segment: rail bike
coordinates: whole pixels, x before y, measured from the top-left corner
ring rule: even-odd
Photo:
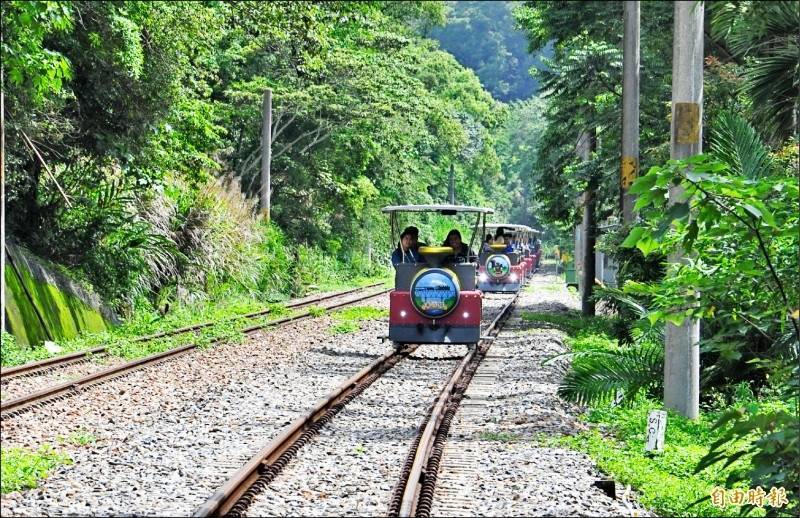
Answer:
[[[393,255],[393,263],[395,267],[395,288],[390,294],[389,339],[397,346],[409,343],[436,343],[475,344],[480,340],[482,313],[482,292],[478,289],[476,276],[478,256],[472,251],[477,233],[485,228],[486,215],[494,213],[492,208],[451,205],[403,205],[383,207],[382,212],[389,214],[392,242],[399,235],[398,245]],[[430,246],[426,244],[415,244],[409,235],[415,227],[407,227],[403,232],[399,231],[398,216],[404,213],[427,213],[449,216],[463,215],[468,218],[475,217],[469,245],[461,241],[460,232],[452,230],[445,241],[452,246]],[[455,231],[458,235],[458,240],[451,240],[451,234]]]

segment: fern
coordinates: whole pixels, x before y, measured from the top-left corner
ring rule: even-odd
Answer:
[[[639,332],[636,337],[636,341],[643,342],[663,343],[664,337],[664,324],[658,320],[654,325],[650,320],[651,311],[631,296],[616,288],[609,287],[595,288],[595,295],[598,300],[604,300],[610,303],[625,318],[631,315],[637,319],[629,326]]]

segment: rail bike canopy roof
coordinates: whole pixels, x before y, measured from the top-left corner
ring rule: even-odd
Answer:
[[[491,214],[495,211],[490,208],[469,206],[465,206],[444,204],[441,205],[435,204],[429,205],[407,205],[387,206],[382,209],[382,213],[409,212],[437,212],[443,215],[454,215],[460,213],[470,213]]]
[[[485,226],[488,229],[493,229],[502,228],[506,229],[510,231],[520,231],[525,232],[542,233],[538,230],[533,228],[526,225],[516,224],[487,223]]]

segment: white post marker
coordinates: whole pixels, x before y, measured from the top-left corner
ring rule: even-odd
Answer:
[[[667,420],[667,412],[662,410],[653,410],[648,414],[647,429],[647,442],[645,446],[645,451],[661,451],[663,450]]]

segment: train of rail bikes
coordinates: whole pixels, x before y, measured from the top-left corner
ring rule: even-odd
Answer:
[[[502,225],[508,233],[509,244],[501,249],[493,249],[482,240],[488,229],[497,229],[498,225],[487,225],[486,217],[494,212],[492,208],[452,205],[403,205],[384,207],[381,211],[389,215],[392,242],[398,245],[392,260],[395,267],[394,290],[390,293],[389,338],[398,349],[406,344],[445,343],[475,345],[480,341],[483,291],[510,292],[518,291],[526,276],[533,272],[538,259],[533,246],[537,231],[522,225]],[[421,218],[422,213],[431,213],[454,218],[450,231],[441,246],[421,242],[413,244],[405,239],[409,229],[419,230],[412,226],[403,229],[402,219]],[[505,274],[493,273],[492,280],[480,285],[481,272],[487,272],[487,261],[501,260],[505,259]],[[458,226],[471,233],[469,240],[463,240]]]
[[[518,291],[526,278],[530,277],[538,268],[541,254],[541,244],[537,237],[541,232],[525,225],[506,223],[485,224],[484,233],[489,232],[487,238],[491,236],[503,236],[503,243],[484,241],[478,260],[477,288],[484,293],[514,293]]]

